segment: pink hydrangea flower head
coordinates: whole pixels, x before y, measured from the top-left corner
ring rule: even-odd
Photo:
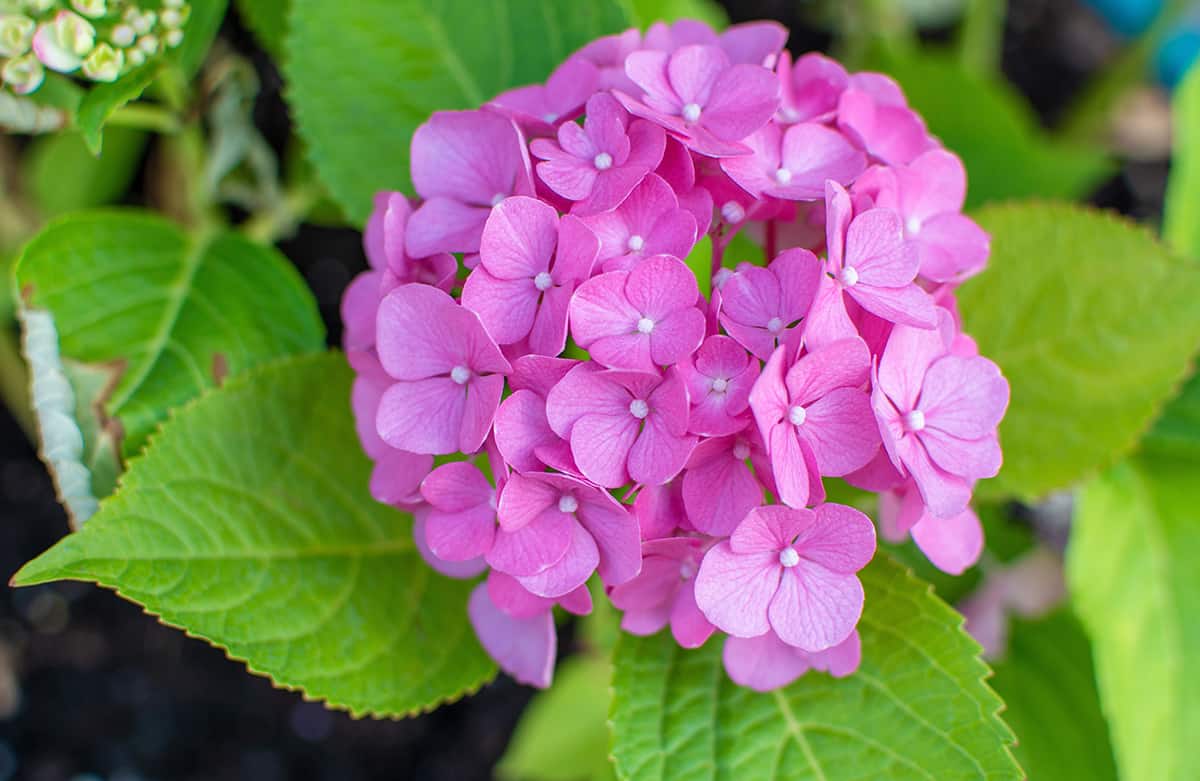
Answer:
[[[443,454],[456,452],[473,453],[480,448],[488,433],[503,390],[503,375],[512,369],[475,314],[455,303],[445,292],[427,285],[411,284],[394,289],[381,303],[378,318],[378,349],[382,366],[395,381],[384,393],[379,404],[377,424],[380,437],[392,447],[419,453]]]
[[[665,374],[599,370],[591,363],[574,368],[549,393],[546,404],[547,415],[551,428],[561,437],[569,441],[574,460],[583,476],[597,485],[607,488],[617,488],[630,482],[653,485],[666,483],[682,469],[696,443],[696,438],[687,434],[688,402],[686,386],[674,368]]]
[[[767,122],[778,107],[778,83],[770,71],[755,65],[732,64],[727,54],[719,47],[707,45],[687,45],[671,53],[655,51],[639,51],[629,55],[626,61],[626,73],[644,92],[640,99],[618,92],[617,97],[630,113],[659,124],[694,151],[707,156],[720,157],[747,153],[747,147],[740,142]]]
[[[856,573],[868,564],[875,551],[874,527],[867,517],[851,507],[825,503],[812,510],[775,506],[759,507],[750,512],[728,540],[718,543],[705,554],[695,585],[697,605],[715,626],[735,637],[757,637],[773,630],[784,643],[813,653],[836,646],[851,634],[861,614],[864,593]]]
[[[643,179],[616,209],[584,218],[585,223],[599,238],[601,245],[599,257],[604,271],[629,270],[640,260],[655,255],[662,254],[684,257],[692,250],[697,238],[697,217],[688,209],[681,206],[676,194],[663,178],[651,173]]]
[[[785,124],[792,124],[804,122],[827,122],[835,117],[841,95],[849,85],[850,77],[841,64],[818,53],[809,53],[797,58],[793,65],[790,53],[784,51],[780,57],[777,72],[780,82],[781,105],[776,117],[778,121]]]
[[[521,134],[512,119],[491,111],[438,112],[416,130],[412,140],[411,165],[414,188],[424,201],[409,218],[405,239],[406,252],[413,257],[425,257],[441,252],[477,252],[484,224],[492,207],[510,195],[533,195],[530,160]]]
[[[835,286],[864,309],[888,321],[932,329],[937,323],[936,307],[931,296],[914,283],[920,264],[920,258],[916,246],[905,238],[903,224],[899,215],[890,209],[872,208],[851,218],[853,210],[849,193],[836,182],[827,182],[826,204],[827,224],[828,271]]]
[[[600,246],[595,236],[578,218],[567,215],[561,219],[553,207],[533,198],[517,195],[498,204],[487,219],[480,244],[480,264],[471,273],[463,287],[463,305],[476,312],[490,335],[499,345],[510,345],[528,337],[528,349],[535,354],[555,356],[562,352],[567,338],[568,307],[576,286],[590,276]]]
[[[846,677],[858,669],[862,657],[861,640],[857,631],[853,631],[845,640],[826,650],[815,652],[809,652],[783,642],[774,631],[752,638],[728,637],[723,648],[723,664],[729,676],[735,683],[762,692],[770,691],[786,686],[811,670],[825,672],[836,678]]]
[[[609,93],[599,93],[588,100],[586,119],[582,127],[574,122],[563,123],[557,130],[557,142],[546,139],[535,139],[530,146],[532,154],[543,161],[536,166],[538,176],[552,191],[574,203],[572,212],[579,215],[599,213],[616,207],[661,161],[665,145],[665,133],[661,128],[644,120],[630,121],[629,115]]]
[[[687,385],[691,405],[688,428],[691,433],[709,436],[722,436],[735,433],[746,427],[750,391],[759,374],[759,366],[733,338],[722,335],[715,335],[707,338],[695,353],[680,362],[679,370]]]
[[[843,476],[861,468],[872,460],[879,448],[880,438],[876,425],[865,413],[871,405],[870,396],[863,390],[870,371],[870,354],[862,339],[848,339],[808,353],[785,369],[786,348],[778,348],[766,365],[750,396],[750,405],[769,453],[780,498],[786,504],[799,508],[823,499],[822,475]]]
[[[779,344],[791,341],[796,348],[795,327],[809,311],[817,291],[821,275],[821,263],[810,251],[802,249],[790,249],[777,256],[766,269],[745,264],[721,286],[720,323],[730,335],[761,360],[767,360]]]
[[[866,157],[837,131],[816,122],[805,122],[785,128],[773,123],[766,125],[744,140],[753,154],[723,158],[720,163],[724,171],[743,188],[757,196],[803,201],[823,198],[827,179],[849,185],[866,167]]]
[[[912,476],[929,513],[945,520],[959,515],[966,509],[974,480],[992,477],[998,472],[1002,461],[996,430],[1009,401],[1009,385],[993,362],[983,357],[965,357],[949,354],[945,339],[939,331],[896,326],[880,359],[872,391],[872,403],[887,452],[896,468]]]
[[[571,334],[578,345],[588,350],[595,361],[612,368],[656,373],[658,366],[672,365],[694,352],[704,339],[705,319],[697,304],[699,292],[695,276],[680,259],[665,255],[658,255],[643,260],[628,271],[614,271],[601,274],[580,285],[570,303]]]
[[[699,609],[695,600],[694,586],[701,559],[708,543],[703,539],[694,536],[647,540],[642,547],[642,569],[635,578],[613,588],[608,595],[615,606],[624,612],[621,623],[623,629],[635,635],[651,635],[670,624],[673,637],[684,648],[697,648],[704,644],[716,629]]]

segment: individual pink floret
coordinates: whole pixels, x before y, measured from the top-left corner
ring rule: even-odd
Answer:
[[[665,146],[665,132],[659,127],[644,120],[630,120],[629,115],[609,93],[599,93],[588,100],[586,119],[582,127],[574,122],[563,123],[557,130],[557,141],[536,138],[530,145],[531,154],[544,161],[536,165],[538,176],[554,192],[573,203],[572,212],[581,216],[609,210],[619,205],[642,180],[660,164]]]
[[[835,130],[817,123],[807,122],[785,127],[770,123],[746,138],[744,142],[752,151],[750,155],[721,158],[721,168],[736,182],[753,195],[800,201],[823,199],[827,179],[847,185],[866,169],[866,156]]]
[[[673,368],[664,375],[599,369],[592,363],[573,368],[548,394],[546,410],[551,427],[559,436],[569,441],[574,460],[582,474],[593,483],[606,488],[618,488],[630,482],[653,485],[666,483],[682,469],[697,439],[687,434],[688,398],[683,381]]]
[[[857,338],[831,344],[805,355],[788,368],[785,348],[781,347],[771,356],[750,396],[750,405],[769,453],[780,499],[792,507],[801,507],[823,499],[824,493],[819,476],[842,476],[864,467],[877,454],[880,438],[875,423],[867,413],[872,401],[863,388],[868,378],[871,358],[865,343]]]
[[[735,435],[705,439],[698,444],[690,456],[682,479],[682,497],[688,520],[693,528],[705,534],[721,537],[729,536],[750,510],[762,504],[764,489],[775,490],[774,483],[764,486],[762,478],[770,479],[771,467],[769,458],[756,429],[749,427]]]
[[[697,304],[699,292],[695,276],[681,260],[671,256],[659,255],[644,259],[629,271],[613,271],[598,275],[580,285],[570,303],[570,329],[575,342],[590,353],[593,360],[612,368],[656,373],[657,367],[674,364],[696,350],[704,339],[705,319]]]
[[[681,206],[671,187],[659,175],[649,174],[616,209],[584,218],[585,222],[601,241],[599,260],[604,271],[629,270],[641,260],[654,255],[662,254],[684,257],[691,251],[697,239],[697,221],[691,211]]]
[[[426,476],[420,486],[421,495],[431,508],[425,520],[425,540],[436,557],[449,561],[464,561],[483,556],[490,550],[495,535],[496,523],[496,490],[479,469],[469,462],[451,462],[438,467]]]
[[[658,124],[699,154],[716,157],[744,154],[749,150],[741,141],[767,123],[778,107],[778,83],[770,71],[754,65],[732,64],[727,54],[716,46],[687,45],[673,52],[639,51],[629,55],[626,61],[626,73],[645,93],[638,99],[618,91],[617,97],[630,113]]]
[[[799,322],[810,311],[821,277],[821,263],[812,252],[804,249],[791,249],[779,254],[766,269],[744,264],[721,285],[720,323],[729,334],[761,360],[767,360],[778,345],[788,342]],[[792,338],[793,353],[799,342]]]
[[[663,22],[656,22],[649,27],[641,45],[645,48],[671,52],[685,45],[701,44],[720,47],[734,63],[772,67],[788,37],[788,29],[775,22],[752,22],[733,25],[718,34],[704,23],[689,19],[680,19],[668,25]]]
[[[839,63],[816,52],[806,54],[798,58],[793,65],[790,53],[785,50],[780,57],[776,71],[780,82],[780,107],[776,115],[776,120],[785,124],[814,121],[825,122],[835,117],[840,97],[849,84],[850,78],[844,67]]]
[[[812,510],[773,506],[760,507],[751,511],[729,539],[708,550],[702,562],[695,586],[697,605],[715,626],[733,636],[751,638],[773,630],[784,643],[812,652],[825,650],[841,643],[851,634],[861,614],[864,594],[856,573],[868,564],[875,551],[875,527],[865,515],[850,507],[825,503]]]
[[[910,535],[917,546],[939,570],[958,576],[977,563],[983,550],[984,534],[980,519],[970,507],[949,518],[938,518],[928,513],[917,487],[910,481],[898,489],[881,493],[879,503],[879,525],[881,535],[890,542],[901,543]]]
[[[377,425],[380,437],[393,447],[418,453],[441,454],[458,452],[473,453],[480,448],[488,433],[503,390],[503,375],[512,369],[475,314],[455,303],[445,292],[427,285],[411,284],[396,288],[383,299],[378,314],[378,352],[383,368],[395,382],[384,392],[379,407]]]
[[[679,370],[687,385],[691,404],[688,427],[691,433],[709,436],[722,436],[738,432],[746,426],[750,390],[759,374],[759,366],[734,339],[723,335],[715,335],[707,338],[693,355],[680,361]]]
[[[872,396],[872,403],[886,449],[894,465],[914,479],[929,512],[938,518],[951,519],[966,510],[974,481],[998,474],[1002,459],[996,430],[1009,402],[1009,386],[996,365],[989,359],[948,354],[945,339],[939,331],[896,326],[879,361]]]
[[[695,537],[676,537],[648,540],[642,545],[642,569],[635,578],[613,588],[608,594],[614,605],[624,612],[621,623],[622,629],[636,635],[651,635],[670,625],[673,637],[684,648],[700,648],[716,629],[696,606],[694,591],[695,577],[703,554],[708,544],[704,539]]]
[[[561,122],[574,119],[582,113],[585,105],[596,91],[600,80],[599,70],[594,64],[579,58],[571,58],[560,65],[548,78],[545,84],[534,84],[508,90],[496,96],[489,105],[509,114],[530,134],[538,136],[548,136],[554,134],[554,127]]]
[[[462,304],[477,313],[491,337],[500,345],[510,345],[528,337],[528,349],[534,353],[553,357],[562,352],[567,339],[568,307],[576,286],[590,277],[599,248],[598,239],[579,219],[568,215],[560,220],[554,208],[535,198],[516,196],[505,200],[493,209],[485,225],[480,245],[480,264],[471,273],[463,287]]]
[[[908,163],[923,152],[936,146],[936,142],[930,137],[922,119],[908,107],[902,91],[892,79],[877,73],[859,73],[851,77],[849,87],[840,95],[837,112],[837,121],[840,129],[876,160],[892,165]]]
[[[492,207],[511,195],[533,195],[530,163],[520,132],[511,119],[495,112],[477,111],[437,112],[414,132],[412,142],[411,165],[414,188],[425,201],[409,218],[405,239],[407,253],[414,257],[424,257],[441,252],[477,252],[484,224]]]
[[[577,361],[533,355],[515,360],[509,382],[512,392],[501,404],[495,416],[494,433],[496,444],[504,460],[517,472],[538,471],[547,466],[566,473],[577,474],[568,443],[559,437],[551,428],[546,415],[546,398],[552,387],[577,365]]]
[[[836,678],[846,677],[858,669],[862,658],[861,640],[857,631],[853,631],[844,641],[823,651],[808,652],[783,642],[772,630],[758,637],[746,638],[732,636],[726,639],[723,649],[723,664],[728,675],[735,683],[762,692],[770,691],[786,686],[811,670],[825,672]]]

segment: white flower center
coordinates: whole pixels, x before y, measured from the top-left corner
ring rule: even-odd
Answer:
[[[642,420],[648,416],[649,410],[647,402],[641,399],[634,399],[629,406],[629,410],[633,417]]]
[[[800,557],[796,550],[790,546],[780,551],[779,556],[779,562],[783,567],[788,568],[796,566],[800,562]]]
[[[781,122],[788,123],[796,123],[799,119],[799,113],[794,108],[786,107],[780,110],[779,114]]]
[[[451,379],[457,384],[462,385],[468,382],[471,376],[470,370],[466,366],[458,365],[453,367],[450,373]]]
[[[793,176],[791,171],[785,168],[780,168],[775,171],[774,177],[777,183],[783,185],[789,184]]]
[[[783,323],[780,317],[773,317],[767,322],[766,327],[769,332],[775,335],[779,334],[783,328]]]
[[[609,169],[613,163],[613,159],[609,153],[605,152],[599,152],[594,158],[593,162],[596,169],[602,171]]]
[[[838,280],[846,287],[852,287],[858,283],[859,279],[859,275],[856,269],[850,266],[846,266],[838,273]]]
[[[745,218],[745,210],[738,202],[730,200],[721,206],[721,215],[726,222],[733,223],[741,223]]]
[[[903,425],[906,432],[918,432],[922,430],[926,427],[926,421],[924,413],[920,410],[913,410],[903,417]]]
[[[681,580],[689,580],[696,575],[697,569],[695,563],[689,560],[681,561],[679,573]]]
[[[720,377],[712,379],[710,387],[713,392],[720,393],[724,393],[727,389],[729,384],[727,379]]]
[[[647,317],[642,317],[637,322],[636,327],[638,332],[644,334],[649,334],[654,330],[655,322],[651,319]]]
[[[689,123],[694,123],[699,120],[702,112],[700,106],[695,103],[688,103],[682,107],[681,115],[684,120]]]
[[[502,202],[507,196],[503,193],[497,193],[493,195],[491,201],[491,205],[495,206]]]
[[[644,238],[640,235],[634,234],[629,237],[627,241],[627,247],[629,251],[638,252],[643,249],[645,242]]]
[[[541,271],[535,276],[533,280],[535,287],[540,291],[544,291],[553,286],[553,280],[551,274],[545,271]]]
[[[720,268],[713,277],[713,286],[718,289],[721,289],[734,272],[727,268]]]
[[[557,119],[557,115],[553,113],[548,112],[542,116],[543,121],[549,124],[553,124]]]
[[[736,442],[732,451],[735,458],[739,461],[744,461],[750,456],[750,447],[746,442],[742,441]]]
[[[908,219],[905,225],[906,234],[910,237],[917,235],[921,229],[923,223],[915,216]]]
[[[804,425],[807,415],[805,408],[799,405],[793,405],[788,412],[788,417],[791,423],[796,426]]]
[[[558,508],[561,513],[574,513],[578,508],[578,501],[574,496],[567,494],[562,494],[558,502]]]

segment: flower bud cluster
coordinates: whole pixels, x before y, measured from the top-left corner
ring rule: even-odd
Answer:
[[[961,329],[953,291],[986,264],[990,240],[961,210],[966,186],[964,167],[928,131],[895,82],[878,73],[852,73],[817,53],[794,59],[782,47],[788,32],[773,23],[737,25],[720,34],[692,21],[598,39],[570,57],[543,83],[505,92],[477,110],[435,113],[412,138],[411,171],[418,200],[380,192],[363,241],[372,268],[354,281],[344,297],[345,349],[357,374],[352,401],[362,445],[375,464],[370,487],[375,499],[413,512],[416,543],[432,567],[455,578],[485,574],[467,608],[482,645],[517,679],[545,687],[556,653],[552,607],[585,614],[592,606],[586,583],[595,573],[632,634],[669,629],[681,646],[694,647],[723,634],[725,667],[735,682],[765,690],[784,685],[812,668],[843,676],[857,669],[863,590],[857,574],[875,554],[875,524],[857,509],[826,501],[826,477],[880,494],[880,531],[893,539],[911,535],[937,566],[959,572],[979,557],[983,533],[969,503],[975,481],[996,474],[1001,458],[996,429],[1008,403],[1008,383]],[[766,255],[755,263],[734,239],[744,232]]]
[[[190,14],[190,6],[183,0],[166,0],[147,11],[135,0],[8,0],[0,3],[0,75],[6,88],[19,96],[29,94],[40,88],[45,79],[46,70],[79,75],[91,82],[110,82],[168,48],[177,47],[182,41],[184,28]]]

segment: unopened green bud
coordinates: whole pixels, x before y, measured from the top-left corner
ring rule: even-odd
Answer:
[[[30,18],[17,14],[2,14],[0,18],[0,56],[9,57],[18,57],[29,51],[37,24]]]
[[[174,29],[168,31],[164,37],[164,41],[169,48],[176,48],[182,43],[184,36],[183,30],[178,29]]]
[[[22,95],[30,93],[38,89],[44,81],[44,69],[42,64],[34,54],[30,53],[10,60],[3,67],[2,74],[4,82],[17,94]]]
[[[124,66],[124,52],[114,49],[106,43],[100,43],[83,62],[82,69],[85,76],[93,81],[108,82],[114,81],[119,77]]]
[[[136,33],[130,25],[122,23],[114,27],[110,34],[110,40],[116,46],[122,48],[126,48],[132,45],[136,39]]]
[[[107,12],[107,5],[106,0],[71,0],[71,4],[77,12],[85,16],[93,19],[103,17]]]

